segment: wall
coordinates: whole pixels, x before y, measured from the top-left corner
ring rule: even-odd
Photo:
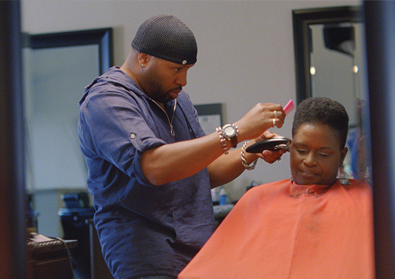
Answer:
[[[195,34],[199,46],[198,62],[189,72],[186,90],[195,104],[206,103],[224,103],[224,122],[233,122],[239,119],[258,102],[270,102],[286,104],[289,99],[295,100],[295,79],[292,19],[292,10],[297,9],[323,6],[356,5],[361,1],[182,1],[118,1],[78,0],[72,1],[64,0],[22,0],[22,31],[32,33],[43,33],[109,27],[114,27],[114,60],[117,65],[122,64],[129,50],[131,40],[140,24],[148,17],[162,13],[173,14],[185,22]],[[285,154],[280,162],[270,165],[260,160],[255,171],[247,171],[234,181],[226,186],[232,200],[238,199],[245,191],[245,187],[253,181],[264,183],[289,177],[289,155]],[[282,129],[273,129],[273,131],[285,136],[290,136],[293,113],[290,113]]]

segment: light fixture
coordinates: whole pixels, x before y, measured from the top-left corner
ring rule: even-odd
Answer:
[[[310,69],[310,73],[312,76],[316,74],[316,68],[313,66],[311,66]]]

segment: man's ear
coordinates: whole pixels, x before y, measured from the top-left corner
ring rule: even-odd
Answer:
[[[145,67],[148,63],[150,59],[150,56],[144,53],[141,53],[141,51],[138,55],[138,61],[140,66]]]

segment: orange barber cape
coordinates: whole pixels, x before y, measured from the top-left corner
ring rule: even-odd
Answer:
[[[178,279],[229,279],[233,278],[248,279],[262,278],[269,279],[295,278],[299,279],[336,278],[353,279],[374,278],[374,248],[372,194],[371,188],[368,184],[355,180],[351,180],[352,184],[343,186],[338,182],[331,186],[313,185],[297,185],[288,179],[254,187],[243,196],[199,252],[179,275]]]

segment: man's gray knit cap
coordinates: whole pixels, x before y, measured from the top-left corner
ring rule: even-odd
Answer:
[[[179,64],[194,64],[197,60],[197,44],[194,36],[191,30],[180,20],[174,16],[170,15],[160,15],[149,18],[141,24],[131,44],[134,49],[140,52]]]

